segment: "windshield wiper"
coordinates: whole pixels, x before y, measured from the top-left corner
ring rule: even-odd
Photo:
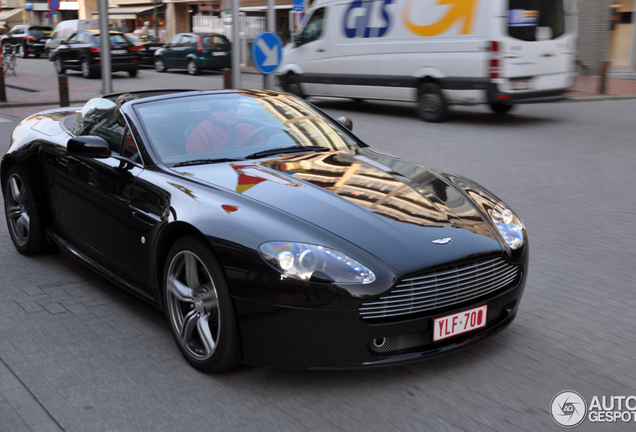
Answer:
[[[260,151],[246,156],[246,159],[254,159],[262,157],[284,153],[294,153],[310,151],[318,152],[331,151],[331,149],[326,147],[318,146],[290,146],[288,147],[277,148]]]
[[[242,160],[244,159],[230,158],[219,158],[215,159],[197,159],[189,161],[180,162],[173,165],[173,167],[187,166],[207,164],[210,164],[226,162],[233,162]]]

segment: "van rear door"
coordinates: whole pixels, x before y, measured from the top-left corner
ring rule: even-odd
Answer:
[[[576,43],[577,33],[575,0],[501,0],[503,11],[498,29],[501,33],[495,37],[499,42],[495,47],[500,58],[498,76],[504,79],[499,82],[499,91],[505,92],[528,91],[543,91],[567,88],[571,83],[576,52]]]

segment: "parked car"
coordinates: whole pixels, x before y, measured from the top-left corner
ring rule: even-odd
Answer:
[[[127,33],[125,35],[131,43],[142,48],[139,51],[141,58],[141,63],[145,65],[154,65],[154,55],[155,51],[164,46],[164,43],[160,42],[158,38],[150,35],[146,35]]]
[[[80,30],[73,34],[68,40],[63,42],[53,53],[55,65],[58,74],[63,74],[68,69],[81,71],[84,78],[91,78],[100,74],[101,70],[101,36],[99,30]],[[139,53],[140,47],[133,45],[121,32],[109,31],[110,40],[111,66],[111,72],[127,71],[131,77],[136,77],[140,65],[141,57]]]
[[[181,33],[175,36],[162,48],[156,51],[154,58],[155,69],[159,72],[164,72],[170,68],[187,69],[190,74],[194,75],[198,74],[201,70],[211,70],[231,67],[231,46],[229,41],[224,35],[212,33],[206,34]]]
[[[67,107],[44,111],[23,120],[12,133],[11,144],[0,165],[7,229],[18,252],[28,255],[42,252],[54,246],[164,311],[178,348],[192,367],[209,372],[222,371],[240,363],[288,369],[370,368],[412,362],[465,348],[505,329],[515,318],[528,276],[529,245],[525,227],[516,214],[496,196],[473,181],[375,150],[354,135],[346,118],[334,120],[309,103],[290,94],[261,90],[174,91],[151,90],[93,98],[82,107]]]
[[[32,54],[37,57],[44,53],[45,42],[49,39],[52,32],[52,28],[47,26],[42,26],[16,25],[6,34],[0,39],[3,47],[7,44],[16,46],[18,56],[24,58]]]
[[[53,51],[58,48],[62,42],[66,41],[72,34],[79,30],[86,30],[99,29],[99,20],[85,20],[75,19],[73,20],[65,20],[57,24],[50,37],[46,42],[44,50],[50,61],[53,61]]]

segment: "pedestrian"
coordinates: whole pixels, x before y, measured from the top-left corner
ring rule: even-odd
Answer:
[[[150,27],[150,22],[145,20],[144,25],[141,30],[141,35],[148,36],[150,31],[149,25]]]

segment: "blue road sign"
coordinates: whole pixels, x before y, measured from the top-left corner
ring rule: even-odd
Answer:
[[[253,41],[251,49],[252,53],[252,58],[254,65],[261,74],[268,75],[274,73],[278,68],[282,61],[282,51],[283,43],[277,34],[269,31],[264,31],[257,35]]]

